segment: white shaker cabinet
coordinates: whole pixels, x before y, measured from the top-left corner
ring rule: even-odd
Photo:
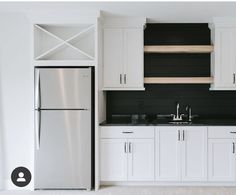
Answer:
[[[128,180],[131,181],[153,181],[154,179],[154,139],[129,139],[128,141],[129,147],[128,145],[129,150],[128,157]]]
[[[236,180],[236,150],[235,146],[236,142],[236,127],[234,126],[212,126],[208,128],[208,162],[208,177],[209,181],[216,182],[235,182]]]
[[[150,127],[101,127],[100,152],[100,169],[101,181],[154,181],[154,128]]]
[[[205,181],[207,178],[207,127],[188,127],[180,126],[178,127],[157,127],[156,132],[156,181]]]
[[[180,151],[180,130],[179,130],[175,127],[158,127],[156,131],[156,180],[159,181],[180,181],[180,156],[181,158]]]
[[[124,32],[124,83],[124,87],[129,88],[140,88],[142,91],[144,88],[144,37],[144,30],[142,29],[125,29]]]
[[[211,34],[213,45],[214,43],[214,51],[211,55],[211,63],[212,75],[214,78],[214,82],[212,85],[211,89],[214,90],[236,90],[236,35],[236,23],[234,24],[225,23],[219,22],[216,21],[212,26],[211,24],[211,28],[212,36]]]
[[[125,150],[126,150],[126,140],[124,139],[101,139],[100,142],[100,154],[101,172],[100,176],[102,181],[123,181],[127,179],[127,154]]]
[[[103,48],[104,55],[103,62],[104,60],[103,80],[104,88],[109,87],[117,88],[121,88],[123,85],[123,75],[124,69],[123,62],[124,64],[123,53],[124,48],[123,45],[123,30],[121,29],[104,29],[104,40],[103,38],[104,46],[103,45],[104,49]]]
[[[182,130],[181,154],[182,174],[182,181],[206,181],[207,179],[207,128],[205,127],[187,127]]]
[[[235,150],[234,148],[235,140],[231,139],[209,139],[208,143],[209,145],[209,181],[235,181],[235,168],[236,164],[235,159]]]
[[[143,37],[143,28],[104,28],[103,32],[103,74],[103,90],[144,90],[144,71],[143,44],[144,46]]]

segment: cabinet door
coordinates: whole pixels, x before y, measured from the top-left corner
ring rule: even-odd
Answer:
[[[182,132],[181,153],[182,158],[181,162],[182,168],[182,180],[185,181],[206,181],[207,179],[207,128],[205,127],[186,127],[188,128],[183,128]]]
[[[235,58],[236,49],[235,44],[236,46],[236,34],[234,28],[223,28],[216,31],[216,35],[215,56],[215,83],[216,87],[229,88],[235,88],[235,84],[236,62],[236,56]]]
[[[235,181],[235,155],[233,147],[233,142],[234,144],[235,140],[229,139],[210,139],[208,140],[209,148],[209,153],[208,158],[209,166],[208,164],[209,170],[209,181]]]
[[[127,149],[125,144],[127,144],[126,140],[124,139],[101,139],[100,144],[100,168],[101,174],[100,172],[101,177],[101,181],[126,181],[127,179]]]
[[[103,40],[104,38],[103,44],[104,42],[103,48],[104,46],[103,54],[104,52],[104,73],[103,77],[104,81],[104,87],[111,88],[118,88],[123,86],[123,72],[124,60],[123,56],[124,50],[124,46],[123,42],[124,42],[123,34],[123,30],[121,29],[104,29],[104,35]]]
[[[131,181],[154,181],[154,139],[129,139],[128,142],[128,180]]]
[[[124,32],[124,87],[127,88],[143,88],[144,86],[144,61],[143,57],[144,53],[143,48],[144,43],[143,40],[143,29],[125,29]]]
[[[180,179],[180,131],[178,128],[174,127],[160,127],[156,129],[156,177],[156,181],[179,181]]]

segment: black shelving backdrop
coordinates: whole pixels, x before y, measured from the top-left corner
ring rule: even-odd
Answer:
[[[175,109],[175,102],[179,101],[182,106],[181,112],[184,112],[183,106],[190,104],[194,114],[197,114],[203,117],[236,117],[236,91],[209,91],[210,85],[206,84],[151,84],[145,85],[146,91],[111,91],[107,92],[107,120],[114,114],[167,114],[174,113]],[[149,54],[144,55],[144,68],[145,76],[176,76],[210,76],[210,54]],[[147,24],[144,35],[144,39],[145,45],[210,45],[210,31],[207,24]]]

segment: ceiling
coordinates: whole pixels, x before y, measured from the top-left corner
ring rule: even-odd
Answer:
[[[2,2],[0,4],[0,12],[27,12],[32,11],[36,12],[47,11],[74,11],[78,12],[87,10],[88,11],[96,11],[101,10],[104,16],[111,16],[115,17],[122,16],[133,16],[146,17],[148,20],[148,22],[162,22],[171,23],[180,22],[205,23],[211,22],[214,17],[229,17],[236,16],[236,2],[171,2],[167,2],[161,1],[163,2],[10,2],[12,3]]]

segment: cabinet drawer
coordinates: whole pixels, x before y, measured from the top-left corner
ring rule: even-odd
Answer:
[[[145,127],[129,126],[131,127],[123,126],[117,126],[115,127],[101,127],[101,132],[100,134],[101,138],[154,138],[154,127]]]
[[[211,126],[213,127],[208,127],[208,138],[236,138],[236,126],[221,126],[215,127]]]

